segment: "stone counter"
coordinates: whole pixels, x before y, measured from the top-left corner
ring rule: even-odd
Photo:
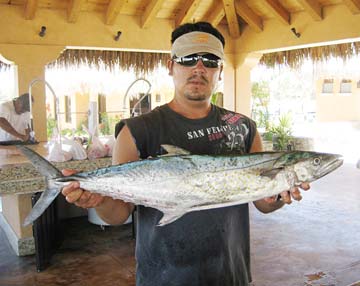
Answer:
[[[45,179],[20,152],[16,150],[16,147],[10,146],[13,148],[5,147],[0,147],[0,195],[23,194],[37,192],[45,188]],[[73,160],[59,163],[53,162],[51,163],[60,170],[68,168],[80,171],[87,171],[111,165],[111,158],[109,157],[92,160]],[[31,147],[45,158],[47,155],[47,149],[43,146]]]
[[[29,163],[22,163],[18,164],[8,165],[0,169],[0,195],[19,194],[32,193],[36,192],[45,188],[45,180],[43,176]],[[77,170],[82,171],[87,171],[92,170],[111,165],[111,158],[107,157],[108,158],[100,158],[95,160],[67,161],[69,162],[53,163],[54,167],[55,166],[60,170],[68,168]]]
[[[20,256],[33,254],[35,250],[34,240],[31,226],[24,227],[22,223],[31,209],[31,197],[33,193],[45,190],[45,178],[36,170],[25,156],[14,146],[0,146],[0,195],[2,198],[2,214],[0,211],[0,227],[4,230],[9,242],[16,254]],[[111,157],[92,160],[75,160],[53,164],[60,170],[67,168],[82,171],[87,171],[111,165]],[[45,143],[28,146],[45,158],[48,156],[48,149]]]

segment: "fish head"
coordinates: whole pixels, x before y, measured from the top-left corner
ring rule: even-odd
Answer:
[[[316,180],[328,174],[333,171],[339,167],[343,164],[343,160],[342,155],[336,154],[314,152],[304,151],[296,151],[292,152],[286,153],[275,162],[274,168],[291,168],[296,175],[296,179],[297,183],[306,182],[311,182]]]

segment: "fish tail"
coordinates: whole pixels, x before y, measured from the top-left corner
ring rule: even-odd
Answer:
[[[40,197],[33,207],[28,215],[25,219],[23,225],[23,226],[27,226],[31,224],[32,223],[43,214],[50,204],[51,204],[61,191],[61,188],[55,189],[51,189],[47,188],[41,195]]]
[[[23,225],[26,226],[30,224],[36,220],[47,208],[54,200],[61,191],[61,186],[58,187],[53,185],[50,187],[49,181],[52,179],[59,178],[63,177],[62,173],[54,166],[48,161],[31,149],[25,146],[21,145],[15,145],[30,161],[37,171],[39,171],[46,179],[46,188],[34,206],[29,214],[24,221]]]

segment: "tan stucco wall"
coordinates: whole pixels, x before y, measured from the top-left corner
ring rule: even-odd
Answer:
[[[2,210],[3,214],[7,221],[11,226],[12,229],[19,238],[32,237],[32,229],[31,225],[26,227],[21,226],[24,221],[26,216],[30,211],[32,207],[31,204],[31,195],[27,194],[28,195],[10,195],[2,197]]]
[[[0,52],[6,59],[15,63],[18,67],[19,93],[26,92],[32,79],[37,78],[44,79],[44,66],[56,58],[66,46],[75,47],[85,47],[130,50],[169,51],[170,47],[170,36],[174,26],[172,21],[156,19],[148,29],[140,29],[140,17],[124,16],[118,17],[114,26],[104,25],[104,15],[95,12],[89,13],[82,13],[75,24],[67,22],[65,11],[53,11],[45,9],[39,9],[34,20],[24,20],[22,7],[8,6],[3,5],[0,11]],[[45,88],[43,84],[38,83],[31,89],[35,98],[34,109],[34,127],[37,139],[41,141],[46,140]],[[38,34],[42,25],[47,27],[45,37],[40,37]],[[123,32],[119,41],[114,41],[113,37],[119,29]],[[233,47],[233,42],[227,38],[226,51],[231,51]],[[226,31],[219,27],[226,36]],[[234,97],[233,93],[229,96]]]
[[[271,19],[264,22],[264,32],[258,33],[248,27],[245,28],[240,38],[236,42],[236,51],[239,53],[244,53],[264,51],[282,50],[299,48],[310,45],[322,45],[336,41],[353,41],[356,39],[360,40],[360,14],[353,15],[345,5],[334,5],[323,8],[323,21],[317,21],[313,20],[310,15],[304,12],[300,12],[292,15],[291,21],[291,25],[286,25],[276,19]],[[291,27],[295,27],[297,32],[302,35],[298,38],[291,31]]]
[[[89,94],[77,93],[77,94],[71,97],[72,101],[72,105],[73,111],[76,113],[72,115],[75,117],[71,120],[75,123],[75,127],[78,128],[87,120],[87,114],[89,106]]]
[[[58,55],[62,49],[56,46],[27,45],[23,44],[19,45],[7,44],[0,44],[0,53],[7,59],[15,63],[18,68],[18,77],[19,93],[21,94],[29,91],[29,85],[33,79],[38,78],[43,80],[44,78],[45,65],[51,60]],[[44,84],[40,82],[36,82],[31,89],[32,94],[34,98],[34,103],[32,107],[33,113],[34,130],[39,141],[46,141],[46,123],[45,88]]]
[[[321,122],[338,121],[351,121],[360,120],[360,88],[357,88],[357,81],[359,81],[359,78],[352,78],[352,84],[351,93],[340,93],[340,85],[342,78],[334,78],[333,89],[333,93],[322,93],[322,89],[324,78],[319,78],[316,82],[316,117],[317,121]]]
[[[235,110],[250,117],[251,115],[251,71],[258,63],[262,55],[261,53],[250,53],[248,54],[237,54],[236,60],[235,79]]]
[[[323,10],[324,19],[321,21],[314,21],[309,14],[302,12],[292,15],[291,25],[285,25],[277,19],[271,19],[264,22],[264,30],[260,33],[256,32],[248,26],[243,30],[240,38],[235,41],[234,53],[236,70],[235,91],[236,110],[246,114],[250,114],[250,104],[251,90],[249,87],[249,82],[251,69],[248,65],[248,60],[253,58],[254,53],[260,54],[266,52],[299,48],[317,45],[322,45],[344,41],[360,41],[360,14],[353,15],[345,5],[334,5],[332,6],[326,6]],[[302,34],[299,39],[291,31],[291,27],[295,27],[297,31]],[[351,105],[350,110],[355,109]],[[343,113],[347,113],[346,109],[344,109]],[[339,118],[345,118],[343,114]]]
[[[120,15],[114,25],[104,25],[104,14],[94,12],[81,13],[78,20],[75,24],[67,22],[66,12],[62,10],[55,10],[39,9],[34,20],[24,20],[22,7],[3,5],[0,11],[0,32],[2,36],[0,40],[0,53],[10,60],[19,65],[19,92],[26,90],[27,83],[34,77],[44,76],[41,67],[50,50],[58,53],[66,46],[82,46],[89,47],[169,51],[170,45],[170,35],[174,25],[173,21],[161,20],[157,19],[146,29],[140,29],[140,17]],[[323,8],[324,20],[315,22],[308,13],[303,12],[292,15],[291,25],[285,25],[275,18],[264,21],[264,30],[259,34],[248,26],[244,28],[239,39],[235,40],[230,38],[226,27],[219,27],[225,36],[227,41],[226,48],[227,58],[233,60],[224,72],[224,80],[235,85],[234,87],[225,86],[225,107],[233,107],[246,113],[250,110],[248,88],[243,88],[244,79],[248,78],[249,67],[241,67],[247,55],[256,52],[305,46],[311,43],[331,42],[341,40],[353,40],[360,37],[360,15],[353,15],[345,5],[334,5]],[[24,46],[28,49],[33,50],[36,55],[27,56],[28,62],[22,63],[18,56],[24,53]],[[47,26],[46,37],[39,37],[38,33],[42,25]],[[112,39],[118,30],[122,31],[121,40],[117,42]],[[45,132],[43,132],[44,126],[39,126],[37,134],[43,139]],[[301,35],[299,39],[289,29],[294,26]],[[43,122],[44,116],[38,115],[39,119],[34,118],[35,126],[38,121]],[[6,49],[11,51],[14,56],[8,56]],[[38,51],[39,47],[46,48],[46,51]],[[42,104],[38,103],[38,110],[42,109]],[[236,70],[230,71],[231,65]],[[43,96],[39,96],[41,101]],[[24,65],[23,69],[20,65]]]
[[[128,16],[119,16],[114,26],[105,25],[103,19],[103,15],[99,13],[82,13],[76,23],[67,23],[65,11],[57,10],[39,9],[34,20],[25,20],[23,17],[23,7],[6,6],[2,5],[0,12],[0,31],[2,36],[0,42],[8,44],[18,44],[56,46],[70,46],[103,47],[107,47],[129,49],[139,49],[168,50],[169,46],[169,37],[173,27],[169,21],[156,20],[156,23],[147,29],[140,29],[139,24],[139,18]],[[47,27],[45,37],[40,37],[38,34],[42,25]],[[119,29],[123,32],[119,41],[114,41],[113,37]]]

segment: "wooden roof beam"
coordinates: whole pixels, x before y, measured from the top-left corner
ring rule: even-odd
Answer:
[[[204,21],[211,23],[216,28],[225,15],[225,11],[223,7],[223,3],[221,1],[217,1],[214,8],[211,7],[211,10],[207,14],[204,19]]]
[[[360,13],[360,0],[343,0],[343,2],[350,10],[353,14],[357,14]]]
[[[162,5],[164,1],[165,0],[150,0],[152,1],[148,4],[144,13],[141,17],[141,27],[143,28],[147,28],[150,24],[150,23],[156,16]]]
[[[31,20],[35,18],[35,16],[38,6],[38,0],[27,0],[25,4],[25,7],[24,16],[26,20]]]
[[[184,3],[183,7],[177,16],[175,20],[175,25],[176,27],[187,22],[192,22],[194,14],[199,5],[199,3],[202,1],[198,0],[188,0]]]
[[[298,0],[298,1],[311,16],[315,21],[321,21],[323,18],[322,12],[322,8],[320,4],[315,0]]]
[[[240,29],[239,24],[236,13],[234,0],[223,0],[223,4],[225,12],[226,17],[228,24],[230,36],[233,38],[237,38],[240,37]]]
[[[115,22],[121,10],[126,2],[126,0],[110,0],[109,4],[107,8],[105,19],[105,23],[108,25],[113,25]]]
[[[235,2],[235,9],[237,14],[243,19],[244,19],[247,24],[257,32],[261,32],[263,29],[263,24],[262,19],[251,10],[244,1],[239,1]]]
[[[68,22],[74,23],[75,22],[76,22],[80,14],[81,10],[82,7],[86,0],[70,0],[67,11],[68,13]]]
[[[267,0],[264,2],[269,9],[273,13],[276,18],[286,25],[290,25],[290,13],[276,0]]]

